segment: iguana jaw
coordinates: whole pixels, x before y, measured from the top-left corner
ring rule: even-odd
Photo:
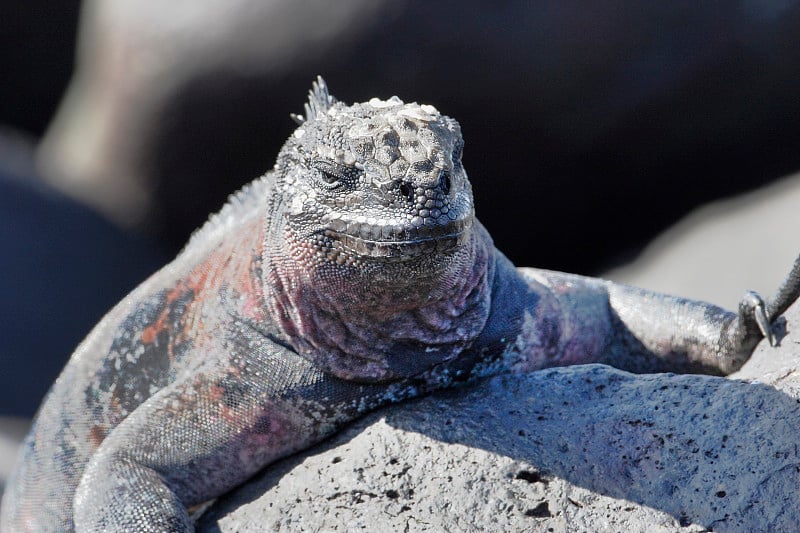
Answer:
[[[419,227],[411,226],[407,228],[386,228],[360,225],[358,234],[348,233],[326,228],[322,234],[333,242],[331,259],[337,259],[340,254],[334,253],[340,249],[347,254],[367,259],[382,260],[388,262],[400,262],[412,260],[426,254],[443,253],[463,244],[469,236],[474,216],[469,215],[443,224],[425,224]],[[384,238],[375,239],[373,235],[388,235]]]

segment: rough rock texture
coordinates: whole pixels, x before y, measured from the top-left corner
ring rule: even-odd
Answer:
[[[571,367],[493,379],[470,390],[452,391],[386,410],[367,417],[331,441],[277,464],[239,491],[222,500],[202,518],[200,531],[323,530],[469,531],[473,530],[640,531],[722,531],[789,530],[800,522],[800,507],[795,499],[800,482],[800,372],[800,305],[788,311],[788,333],[777,350],[761,345],[750,362],[734,378],[757,380],[753,382],[694,375],[634,375],[597,365]]]

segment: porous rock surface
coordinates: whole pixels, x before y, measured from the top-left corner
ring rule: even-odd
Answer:
[[[277,464],[212,507],[202,518],[200,531],[612,531],[789,531],[799,523],[800,441],[800,305],[788,311],[788,332],[778,349],[762,344],[744,368],[730,379],[692,375],[633,375],[600,365],[559,368],[515,376],[499,376],[472,388],[446,392],[379,411],[315,448]]]

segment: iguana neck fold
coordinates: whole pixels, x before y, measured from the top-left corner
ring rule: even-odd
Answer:
[[[265,302],[272,316],[277,317],[281,336],[299,353],[326,371],[345,379],[364,381],[383,381],[416,375],[437,364],[454,358],[481,333],[490,312],[490,291],[494,257],[491,240],[484,228],[476,222],[465,242],[446,254],[429,254],[403,263],[386,263],[378,261],[357,267],[327,263],[307,271],[292,260],[292,250],[269,252],[264,275]],[[283,243],[291,249],[294,242],[290,236]]]

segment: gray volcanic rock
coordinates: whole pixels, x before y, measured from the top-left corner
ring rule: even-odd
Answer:
[[[278,463],[244,487],[218,502],[201,520],[201,531],[323,530],[496,531],[623,531],[720,531],[791,530],[800,520],[796,496],[800,481],[800,453],[796,445],[800,437],[800,349],[800,306],[788,311],[789,331],[777,350],[761,344],[750,362],[732,379],[692,375],[634,375],[600,365],[559,368],[522,375],[497,377],[472,388],[446,392],[381,411],[365,418],[330,441]]]

